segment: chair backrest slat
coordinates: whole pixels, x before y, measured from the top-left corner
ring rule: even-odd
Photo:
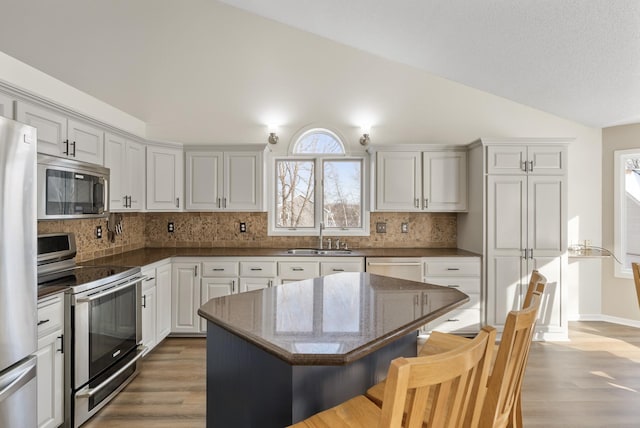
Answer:
[[[409,358],[399,358],[391,362],[384,394],[380,427],[391,428],[401,428],[406,409],[406,428],[421,428],[427,418],[427,426],[457,428],[466,426],[470,423],[477,423],[481,413],[475,411],[479,403],[483,402],[486,389],[481,386],[486,385],[496,335],[495,328],[486,326],[482,329],[474,339],[456,349],[432,356]],[[431,403],[429,413],[425,415],[428,401]]]
[[[636,263],[632,263],[632,267],[637,297],[639,306],[640,308],[640,264]]]

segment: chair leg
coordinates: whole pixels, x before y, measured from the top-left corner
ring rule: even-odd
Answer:
[[[519,394],[515,402],[510,415],[508,427],[511,428],[523,428],[522,411],[521,398],[521,394]]]

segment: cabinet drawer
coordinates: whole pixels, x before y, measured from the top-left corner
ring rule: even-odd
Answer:
[[[240,277],[276,277],[276,263],[268,261],[241,261],[240,264]]]
[[[203,262],[202,266],[202,277],[238,277],[238,262],[228,261],[213,261],[211,262]]]
[[[469,277],[430,276],[424,277],[423,281],[427,283],[455,288],[466,294],[472,294],[470,293],[480,294],[481,290],[480,281],[480,277]]]
[[[319,262],[278,262],[278,274],[283,279],[305,279],[314,278],[319,276]]]
[[[480,328],[480,309],[458,309],[431,322],[427,326],[427,331],[437,330],[438,331],[450,333],[477,333]]]
[[[433,276],[447,275],[455,276],[466,275],[480,276],[480,261],[467,262],[451,260],[453,261],[443,261],[433,262],[429,261],[425,262],[425,276]]]
[[[37,327],[38,339],[49,333],[63,328],[64,318],[63,294],[59,294],[50,298],[46,298],[38,302],[37,317],[38,323]]]
[[[322,276],[343,272],[363,272],[363,263],[360,261],[357,262],[353,261],[347,261],[345,262],[320,262],[320,271]]]

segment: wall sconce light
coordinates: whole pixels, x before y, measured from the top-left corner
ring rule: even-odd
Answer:
[[[370,142],[370,126],[366,125],[367,126],[362,126],[362,131],[363,133],[359,140],[360,144],[364,146],[368,145]]]
[[[277,144],[279,140],[279,137],[277,136],[275,126],[269,126],[269,133],[268,142],[271,144]]]

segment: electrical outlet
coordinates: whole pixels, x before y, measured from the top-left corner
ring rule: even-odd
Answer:
[[[102,228],[99,224],[96,228],[96,239],[102,239]]]
[[[168,224],[167,229],[169,233],[173,233],[175,231],[174,222],[168,222]]]
[[[408,233],[409,229],[409,224],[405,222],[401,224],[401,232],[404,233]]]
[[[245,233],[247,230],[246,223],[244,222],[240,222],[240,224],[239,229],[241,233]]]
[[[376,232],[379,233],[386,233],[386,222],[377,222],[376,225]]]

